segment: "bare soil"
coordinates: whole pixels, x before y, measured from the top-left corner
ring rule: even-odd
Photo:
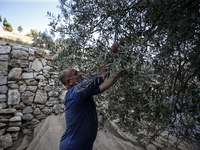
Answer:
[[[18,32],[14,31],[11,32],[6,30],[4,27],[0,27],[0,37],[7,39],[12,39],[10,40],[17,41],[18,40],[24,42],[25,43],[32,44],[33,42],[33,38]]]

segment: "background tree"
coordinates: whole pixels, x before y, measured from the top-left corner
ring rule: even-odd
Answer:
[[[3,24],[6,28],[8,31],[12,32],[13,30],[12,25],[11,24],[7,22],[6,18],[4,18]]]
[[[23,29],[22,26],[19,26],[18,29],[19,32],[21,33]]]
[[[2,19],[0,15],[0,22],[2,22]]]
[[[6,17],[5,19],[4,17],[3,25],[6,26],[5,23],[7,23]]]
[[[46,49],[51,50],[49,49],[54,49],[55,45],[54,47],[54,42],[51,36],[47,34],[49,33],[46,31],[42,33],[41,30],[38,35],[39,36],[35,36],[34,39],[34,41],[33,46]]]
[[[54,63],[62,70],[69,67],[75,67],[84,72],[86,77],[96,72],[96,70],[103,61],[107,61],[106,69],[110,71],[108,78],[114,74],[117,70],[122,68],[126,70],[122,77],[116,81],[115,86],[105,93],[96,98],[99,109],[99,114],[102,115],[102,120],[106,119],[113,120],[123,129],[128,130],[138,137],[138,143],[145,148],[150,144],[163,132],[167,130],[169,132],[168,136],[163,138],[169,139],[169,135],[176,135],[179,139],[172,145],[165,141],[156,148],[176,147],[177,149],[178,144],[186,140],[195,142],[200,145],[200,133],[199,129],[200,119],[200,81],[200,58],[199,35],[200,31],[199,24],[200,22],[199,1],[183,0],[178,1],[164,0],[159,1],[143,0],[130,1],[126,0],[108,0],[84,1],[76,0],[72,1],[60,0],[62,13],[56,17],[47,12],[51,19],[52,32],[59,32],[61,36],[65,35],[69,39],[59,41],[61,46],[55,45],[54,48],[55,53],[60,48],[63,50],[59,52],[58,59]],[[120,45],[119,53],[108,55],[109,48],[114,41],[118,41]]]
[[[37,30],[31,29],[29,34],[28,32],[27,35],[33,37],[33,38],[37,38],[39,36],[39,32],[38,34]]]

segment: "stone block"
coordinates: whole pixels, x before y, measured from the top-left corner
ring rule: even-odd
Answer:
[[[38,72],[41,70],[42,70],[43,66],[41,62],[41,61],[38,60],[40,59],[35,59],[32,64],[32,69]]]
[[[33,113],[35,115],[39,115],[41,112],[39,108],[36,108]]]
[[[8,75],[7,70],[6,71],[0,70],[0,75],[7,75],[7,73]]]
[[[17,122],[22,120],[20,116],[15,116],[11,118],[8,120],[11,122]]]
[[[27,88],[26,84],[22,84],[24,85],[20,85],[19,89],[20,93],[23,93],[26,89]]]
[[[9,132],[15,132],[20,130],[20,127],[8,127],[7,130]]]
[[[6,123],[9,122],[9,119],[5,119],[4,118],[0,119],[1,124],[2,123]]]
[[[6,126],[6,123],[0,123],[0,128],[2,128]]]
[[[37,49],[35,52],[37,58],[39,58],[43,56],[43,52],[45,52],[41,49]]]
[[[19,85],[17,84],[8,84],[8,87],[11,89],[18,89],[19,87]]]
[[[21,98],[24,103],[24,104],[28,105],[31,105],[35,96],[35,93],[28,91],[24,91],[26,92],[22,93]]]
[[[45,107],[41,110],[45,113],[44,114],[48,115],[52,113],[53,110],[52,107]]]
[[[24,115],[23,115],[22,119],[28,121],[32,120],[34,117],[32,114],[26,114]]]
[[[7,128],[2,128],[4,129],[0,129],[0,136],[4,135],[4,133],[5,133]],[[1,145],[1,144],[0,143],[0,145]]]
[[[6,94],[8,90],[8,87],[5,85],[1,86],[0,87],[0,94]]]
[[[11,50],[11,47],[9,46],[3,46],[1,47],[0,48],[0,54],[9,54]]]
[[[22,70],[21,68],[14,68],[12,69],[11,69],[8,75],[8,80],[17,81],[21,80],[22,76],[21,78]]]
[[[27,60],[11,59],[11,62],[10,60],[9,66],[13,67],[12,68],[16,67],[17,68],[25,68],[29,67],[29,61]]]
[[[5,149],[12,146],[13,144],[11,135],[8,133],[5,135],[0,136],[0,140],[1,146],[4,150]]]
[[[9,58],[9,56],[7,55],[0,55],[0,60],[3,61],[7,61]]]
[[[27,107],[23,109],[23,114],[29,114],[30,112],[30,115],[33,111],[32,107],[31,106],[27,106]]]
[[[8,61],[0,61],[0,70],[3,71],[7,71],[8,69]]]
[[[27,86],[27,90],[26,88],[27,91],[36,92],[37,88],[37,86]]]
[[[37,90],[36,95],[34,101],[36,103],[45,104],[47,100],[47,92],[44,90]]]
[[[10,105],[11,104],[12,105],[19,104],[20,100],[20,92],[18,90],[14,89],[15,90],[9,90],[8,93],[8,104]]]
[[[16,109],[11,108],[9,109],[0,109],[0,114],[14,114],[16,111]]]
[[[13,50],[11,53],[12,58],[21,59],[27,59],[29,54],[27,52],[20,50]]]
[[[4,85],[7,84],[7,76],[1,76],[0,74],[0,85]]]
[[[22,122],[10,122],[9,125],[11,127],[20,127],[22,124]]]
[[[22,75],[22,79],[32,79],[34,76],[33,72],[29,73],[23,73]]]
[[[7,100],[7,96],[4,94],[0,94],[0,104],[2,102],[6,102]]]

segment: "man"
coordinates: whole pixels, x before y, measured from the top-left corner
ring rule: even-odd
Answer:
[[[92,150],[93,144],[95,140],[97,133],[98,127],[98,123],[96,111],[96,107],[92,96],[103,92],[109,88],[114,83],[115,77],[116,77],[123,72],[120,71],[113,77],[103,82],[103,78],[95,75],[91,79],[91,85],[87,87],[81,92],[77,92],[79,85],[84,84],[82,74],[76,70],[72,68],[68,68],[62,72],[59,77],[61,82],[63,83],[68,90],[65,97],[65,103],[64,101],[65,109],[66,129],[61,139],[59,150]],[[111,48],[110,52],[116,53],[118,49],[117,43],[114,43]],[[100,75],[103,67],[100,69],[98,69]],[[75,84],[78,82],[80,84]],[[104,63],[102,66],[106,64]]]

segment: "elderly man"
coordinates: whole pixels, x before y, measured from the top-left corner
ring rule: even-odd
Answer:
[[[91,81],[91,85],[87,87],[81,92],[77,92],[79,84],[84,84],[82,74],[76,70],[72,68],[68,68],[62,72],[59,77],[61,82],[63,83],[68,90],[66,94],[64,103],[65,107],[66,130],[61,138],[59,149],[62,150],[92,150],[93,144],[95,140],[97,134],[98,126],[98,122],[97,118],[96,107],[92,96],[103,92],[109,88],[113,84],[115,79],[122,71],[120,71],[113,77],[105,81],[104,82],[102,77],[94,76],[90,79]],[[117,43],[114,43],[111,48],[110,52],[116,53],[118,49]],[[101,72],[101,68],[97,71]]]

